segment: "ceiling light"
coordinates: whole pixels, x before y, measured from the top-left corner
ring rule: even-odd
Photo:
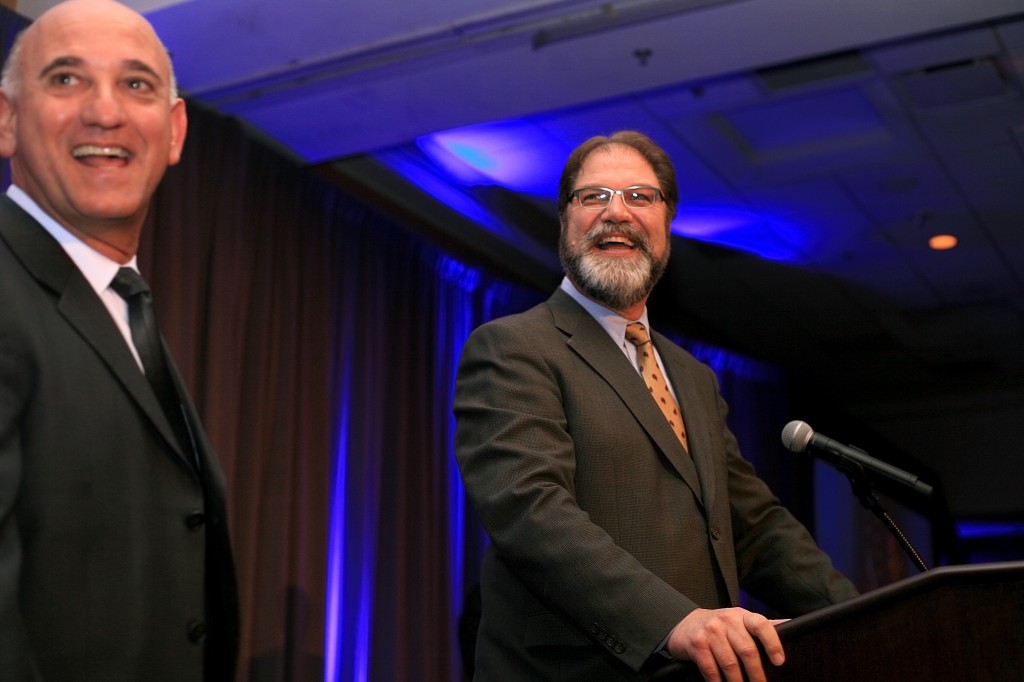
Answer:
[[[947,250],[955,248],[959,242],[954,235],[948,234],[938,234],[929,238],[928,243],[929,247],[934,250]]]

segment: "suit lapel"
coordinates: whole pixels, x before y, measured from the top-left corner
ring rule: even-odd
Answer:
[[[699,407],[716,398],[702,395],[681,350],[670,340],[654,331],[653,341],[664,364],[682,411],[687,432],[688,445],[692,461],[699,475],[706,509],[712,509],[714,504],[714,493],[716,489],[715,470],[711,457],[712,450],[706,425],[706,410]]]
[[[699,478],[693,461],[687,455],[659,408],[652,399],[643,380],[597,322],[565,292],[559,289],[549,300],[556,326],[567,335],[567,344],[599,374],[603,377],[638,421],[667,460],[692,490],[698,501],[703,499]]]
[[[33,277],[54,294],[58,311],[78,333],[94,350],[180,458],[185,459],[163,411],[128,347],[105,307],[74,263],[55,240],[25,212],[4,195],[0,201],[0,236]]]

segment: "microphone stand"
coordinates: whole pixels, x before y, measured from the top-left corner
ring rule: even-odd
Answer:
[[[885,510],[873,488],[863,466],[859,463],[846,458],[839,458],[838,468],[846,475],[857,498],[861,501],[862,505],[876,515],[886,526],[897,540],[902,548],[921,572],[925,572],[929,569],[909,540],[889,513]]]

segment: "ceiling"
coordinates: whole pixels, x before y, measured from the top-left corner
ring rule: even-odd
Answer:
[[[443,0],[359,3],[332,0],[137,2],[170,48],[185,95],[238,118],[296,160],[403,213],[466,254],[546,292],[558,282],[554,185],[568,151],[588,136],[631,127],[651,134],[675,159],[682,193],[672,267],[652,302],[659,324],[781,366],[797,375],[808,405],[819,399],[850,418],[827,435],[857,445],[860,437],[892,448],[873,455],[912,463],[941,480],[956,516],[1024,518],[1024,10],[1024,0]],[[928,249],[930,235],[953,234],[960,244],[948,252]],[[21,3],[17,11],[32,17],[51,2]]]

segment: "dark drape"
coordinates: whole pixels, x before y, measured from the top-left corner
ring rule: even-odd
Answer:
[[[190,105],[190,125],[183,162],[168,173],[153,202],[139,255],[140,267],[152,284],[162,327],[226,471],[230,493],[230,511],[243,611],[241,670],[245,680],[313,680],[321,677],[327,548],[326,544],[334,419],[330,370],[335,336],[331,318],[331,233],[345,224],[345,207],[336,207],[330,189],[310,181],[305,174],[249,140],[239,125]]]
[[[228,472],[244,614],[242,676],[250,680],[298,680],[329,679],[452,680],[461,677],[455,629],[464,593],[474,584],[484,540],[465,501],[451,453],[450,387],[463,338],[483,319],[525,307],[539,296],[495,281],[456,261],[324,181],[254,143],[236,123],[193,107],[184,162],[169,173],[154,203],[140,258],[159,300],[166,332]]]
[[[243,611],[241,680],[312,680],[325,678],[341,680],[458,680],[462,674],[454,631],[464,595],[475,581],[483,539],[466,504],[451,454],[450,390],[455,363],[465,335],[484,318],[524,307],[538,296],[495,281],[454,260],[354,198],[253,141],[240,125],[191,103],[189,133],[182,163],[169,171],[153,203],[140,252],[140,266],[151,282],[165,332],[227,472]]]

